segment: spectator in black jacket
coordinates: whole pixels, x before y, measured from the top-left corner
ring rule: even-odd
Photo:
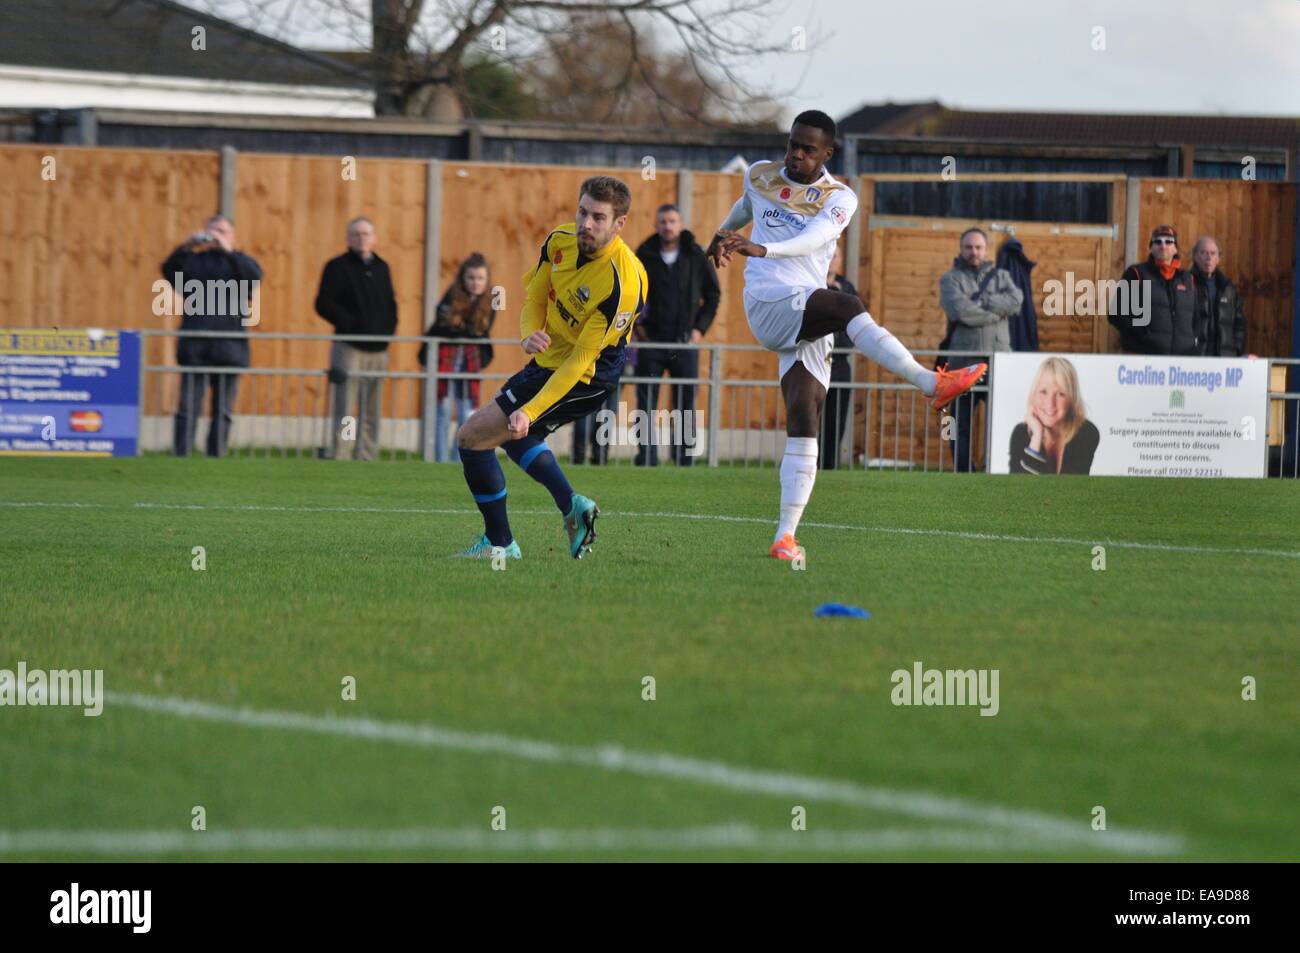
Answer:
[[[1171,225],[1160,225],[1152,232],[1148,260],[1130,266],[1123,274],[1124,286],[1111,302],[1109,320],[1120,332],[1122,349],[1129,353],[1163,355],[1193,355],[1199,352],[1194,325],[1196,305],[1195,283],[1190,273],[1181,269],[1177,233]]]
[[[181,325],[182,331],[234,331],[231,337],[180,337],[177,347],[177,364],[183,367],[224,368],[249,366],[249,345],[245,328],[257,324],[256,297],[262,271],[254,259],[236,249],[234,224],[223,215],[209,217],[202,231],[195,233],[173,251],[160,268],[164,278],[184,300],[184,314]],[[194,443],[198,418],[206,390],[211,389],[211,423],[207,436],[206,449],[208,456],[219,457],[225,455],[240,376],[230,371],[188,371],[181,374],[180,396],[174,423],[173,452],[178,456],[189,457]]]
[[[836,469],[840,453],[840,441],[843,434],[848,411],[854,398],[854,390],[842,389],[833,386],[828,390],[823,411],[819,466],[823,469]],[[831,384],[849,382],[852,376],[850,355],[837,352],[845,348],[852,350],[855,346],[846,331],[835,332],[833,346],[837,350],[831,355]],[[837,243],[830,266],[827,283],[828,288],[857,296],[856,288],[841,272],[844,258],[842,246]]]
[[[346,236],[348,251],[325,264],[315,304],[316,313],[332,325],[336,334],[392,336],[397,326],[397,307],[389,267],[374,251],[377,236],[372,221],[362,216],[348,222]],[[327,456],[336,459],[354,457],[360,460],[372,460],[377,453],[382,399],[382,377],[356,377],[360,374],[382,374],[388,368],[388,341],[333,341],[331,348],[330,382],[334,424]],[[345,420],[360,397],[356,422],[345,430]]]
[[[1194,247],[1192,273],[1196,288],[1195,332],[1198,345],[1198,353],[1207,356],[1240,357],[1246,353],[1246,339],[1247,323],[1240,295],[1235,285],[1219,268],[1220,252],[1216,240],[1211,236],[1202,236]]]
[[[699,344],[714,319],[721,295],[716,271],[690,231],[684,229],[678,207],[667,203],[657,209],[656,232],[642,243],[636,252],[645,267],[649,283],[646,307],[633,332],[638,341]],[[671,378],[694,378],[698,376],[699,352],[693,349],[638,349],[638,376],[660,378],[666,370]],[[682,440],[673,447],[677,465],[691,465],[694,458],[686,452],[698,438],[694,431],[695,385],[678,385],[673,388],[673,409],[682,412]],[[653,417],[659,401],[660,384],[637,384],[638,407]],[[655,465],[658,461],[657,435],[652,427],[648,442],[637,449],[636,465]]]

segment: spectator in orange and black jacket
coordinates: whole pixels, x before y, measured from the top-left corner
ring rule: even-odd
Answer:
[[[1122,293],[1111,303],[1109,320],[1120,332],[1122,349],[1128,353],[1162,355],[1195,355],[1198,351],[1195,329],[1196,291],[1192,275],[1181,268],[1177,233],[1171,225],[1160,225],[1152,232],[1147,260],[1130,266],[1123,275],[1127,297]]]

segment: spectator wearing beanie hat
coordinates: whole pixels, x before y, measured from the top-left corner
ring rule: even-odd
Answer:
[[[1191,273],[1181,268],[1176,229],[1169,225],[1159,225],[1151,234],[1148,258],[1143,262],[1131,265],[1122,274],[1126,287],[1111,303],[1109,320],[1120,332],[1122,350],[1131,353],[1161,355],[1195,355],[1199,349],[1195,333],[1196,289]]]

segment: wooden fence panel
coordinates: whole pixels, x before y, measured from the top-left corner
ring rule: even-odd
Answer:
[[[259,320],[251,347],[253,367],[326,368],[329,362],[328,342],[257,339],[256,332],[332,333],[333,328],[313,311],[324,263],[346,251],[346,223],[362,214],[373,221],[377,235],[376,253],[390,266],[398,308],[398,335],[422,334],[425,210],[428,166],[423,161],[395,159],[356,159],[354,178],[343,175],[351,169],[336,157],[241,154],[237,158],[235,219],[239,246],[258,261],[263,271]],[[326,405],[323,378],[296,378],[242,387],[237,412],[296,415],[301,407],[318,409]],[[417,409],[410,384],[400,387],[385,386],[384,415],[408,417]],[[417,370],[414,344],[390,347],[390,369]]]

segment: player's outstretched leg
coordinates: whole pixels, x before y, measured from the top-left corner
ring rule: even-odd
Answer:
[[[819,289],[811,294],[807,300],[800,337],[809,339],[843,330],[852,340],[857,350],[895,375],[910,382],[928,396],[936,409],[941,409],[976,383],[987,369],[987,364],[981,363],[950,371],[945,367],[937,371],[931,371],[921,365],[895,336],[874,322],[869,313],[863,310],[858,297],[827,289]]]
[[[553,453],[541,437],[531,434],[523,438],[508,441],[503,446],[509,456],[524,471],[549,490],[563,518],[569,541],[570,556],[581,559],[590,549],[595,537],[594,522],[600,511],[592,500],[573,491]]]
[[[497,547],[504,549],[507,558],[521,558],[521,552],[511,533],[507,513],[505,478],[496,456],[495,447],[502,442],[501,437],[509,432],[504,414],[494,402],[479,409],[460,429],[459,449],[466,482],[484,519],[484,534],[467,549],[457,555],[470,558],[490,558]]]
[[[781,494],[779,524],[769,554],[778,559],[793,560],[800,554],[800,546],[794,534],[810,496],[816,478],[820,424],[827,389],[799,361],[795,361],[782,378],[781,384],[787,412],[787,441],[780,469]]]

